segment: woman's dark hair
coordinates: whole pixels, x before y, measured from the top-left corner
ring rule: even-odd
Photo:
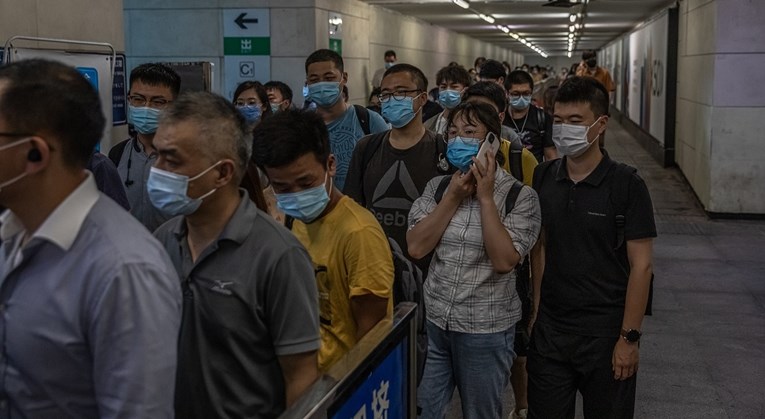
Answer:
[[[266,118],[271,116],[272,114],[267,93],[264,85],[256,81],[245,81],[238,85],[233,96],[233,102],[235,102],[242,93],[250,89],[254,89],[258,98],[261,102],[262,112],[261,121]]]
[[[459,117],[463,119],[470,124],[475,126],[479,125],[484,125],[487,129],[488,133],[493,133],[496,137],[498,141],[501,141],[501,125],[498,114],[492,106],[486,103],[472,102],[461,102],[458,106],[451,110],[447,119],[447,127],[451,127],[454,123],[455,119]],[[496,158],[497,163],[501,166],[505,163],[505,159],[500,149],[497,153]]]

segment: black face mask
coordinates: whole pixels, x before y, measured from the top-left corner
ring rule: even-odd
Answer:
[[[590,68],[595,68],[597,64],[597,62],[595,58],[591,58],[586,61],[587,66]]]

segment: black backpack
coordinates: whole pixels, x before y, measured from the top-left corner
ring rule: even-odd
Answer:
[[[622,163],[616,163],[614,168],[609,172],[610,176],[610,180],[608,185],[609,191],[609,199],[615,212],[614,222],[616,227],[616,243],[614,250],[618,250],[626,244],[625,237],[626,214],[628,203],[627,188],[616,188],[613,186],[619,182],[623,182],[626,184],[632,176],[636,173],[637,169]],[[562,163],[562,159],[547,161],[539,165],[538,174],[534,179],[535,190],[539,191],[543,182],[544,178],[551,166],[557,162]],[[649,293],[645,311],[645,315],[652,315],[652,306],[654,290],[654,273],[652,272],[649,285]],[[625,268],[629,273],[630,269],[628,264]]]

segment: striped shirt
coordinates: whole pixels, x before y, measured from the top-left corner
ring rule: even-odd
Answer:
[[[495,272],[484,245],[479,201],[474,195],[462,201],[435,249],[425,286],[425,300],[428,319],[443,330],[467,333],[494,333],[506,330],[515,325],[521,316],[521,304],[515,288],[515,272],[500,274]],[[523,187],[511,212],[506,215],[505,204],[506,197],[516,179],[501,169],[496,172],[494,199],[503,224],[511,236],[516,251],[523,257],[529,252],[539,235],[541,220],[539,202],[536,192],[527,186]],[[443,177],[437,177],[429,182],[420,198],[415,201],[409,215],[410,229],[434,210],[436,206],[434,195],[439,183]]]

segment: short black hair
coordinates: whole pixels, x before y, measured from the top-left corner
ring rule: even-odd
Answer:
[[[291,103],[293,98],[293,93],[291,88],[285,83],[280,81],[269,81],[263,86],[267,89],[274,89],[279,90],[284,100],[289,100]]]
[[[465,86],[469,86],[471,81],[471,77],[467,70],[463,67],[459,65],[451,65],[441,68],[436,75],[436,82],[438,86],[443,82],[447,82],[457,83],[461,84]]]
[[[0,67],[0,80],[7,83],[0,95],[0,116],[8,127],[9,132],[28,133],[44,137],[48,136],[59,140],[63,163],[73,168],[85,168],[104,132],[106,120],[103,113],[98,93],[86,79],[74,68],[58,62],[38,59],[19,61]]]
[[[486,58],[482,56],[478,57],[477,57],[474,62],[474,66],[472,67],[477,67],[482,65],[486,60]]]
[[[243,116],[230,101],[215,93],[200,91],[182,93],[160,116],[160,125],[173,125],[184,122],[190,122],[194,124],[198,132],[198,140],[203,148],[203,155],[212,162],[226,158],[232,159],[236,163],[234,179],[238,185],[246,172],[252,140],[251,128]]]
[[[600,82],[593,78],[587,77],[575,76],[563,82],[559,88],[555,99],[555,103],[586,103],[590,105],[592,111],[597,118],[603,115],[608,115],[609,105],[609,95],[607,90]]]
[[[447,119],[447,131],[453,124],[455,119],[459,115],[472,125],[476,126],[476,122],[479,122],[485,126],[489,132],[494,134],[499,141],[501,137],[501,130],[502,126],[498,114],[490,105],[483,103],[461,102],[458,106],[451,110]],[[500,149],[497,151],[496,160],[500,166],[504,164],[504,157]]]
[[[410,74],[410,76],[414,82],[418,90],[427,91],[428,82],[427,78],[422,71],[418,68],[410,64],[403,63],[401,64],[397,64],[386,70],[383,76],[383,79],[389,75],[392,74],[405,72]]]
[[[256,165],[262,169],[269,167],[282,167],[290,164],[305,154],[313,154],[319,162],[326,165],[330,154],[329,135],[323,119],[316,113],[297,110],[280,112],[268,119],[262,121],[255,129],[253,133],[253,149],[252,158]]]
[[[582,60],[587,60],[592,58],[596,58],[597,56],[596,52],[593,50],[585,50],[582,54]]]
[[[462,102],[468,101],[472,97],[484,97],[495,103],[499,112],[505,112],[507,105],[507,98],[504,89],[495,83],[487,81],[482,81],[474,84],[466,89],[462,96]]]
[[[391,56],[395,58],[397,57],[396,52],[393,50],[388,50],[384,52],[384,57],[388,57]]]
[[[268,106],[269,102],[266,90],[264,86],[260,82],[256,81],[246,81],[239,84],[235,90],[232,100],[234,103],[242,93],[247,90],[254,89],[264,109],[263,109],[262,113],[261,120],[271,116],[272,112],[270,106]]]
[[[136,67],[131,71],[129,81],[131,88],[135,81],[139,81],[150,86],[164,86],[169,88],[174,98],[178,96],[181,86],[181,78],[170,66],[160,63],[145,63]]]
[[[479,77],[482,79],[492,79],[507,78],[506,68],[499,62],[495,60],[486,60],[480,67]]]
[[[533,91],[534,85],[534,80],[528,72],[521,70],[513,70],[508,76],[505,80],[505,89],[509,91],[511,87],[511,85],[515,84],[517,85],[528,84]]]
[[[329,61],[333,62],[335,66],[341,73],[344,72],[344,64],[343,59],[340,54],[334,51],[327,49],[319,49],[310,54],[306,60],[305,65],[305,70],[307,74],[308,68],[310,64]]]

